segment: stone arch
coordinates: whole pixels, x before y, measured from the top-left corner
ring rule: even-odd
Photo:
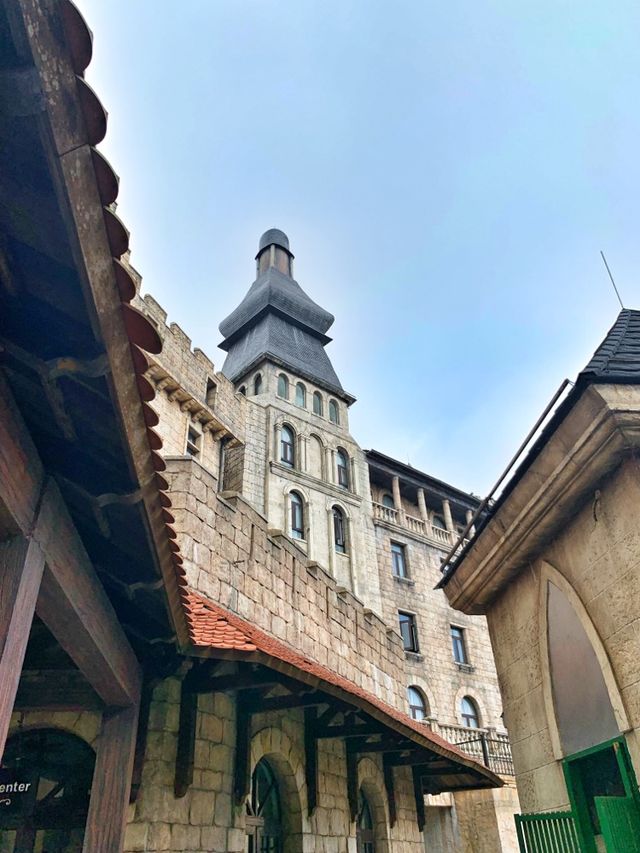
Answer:
[[[286,482],[283,487],[283,506],[284,532],[289,536],[291,529],[291,505],[290,498],[291,492],[295,492],[302,498],[304,523],[305,533],[304,540],[309,542],[311,534],[311,517],[310,498],[308,490],[293,482]]]
[[[251,773],[262,758],[266,759],[274,773],[278,782],[283,816],[283,853],[303,853],[303,834],[309,830],[306,816],[306,789],[304,777],[304,763],[301,755],[285,732],[274,726],[266,726],[253,735],[251,743]]]
[[[462,725],[461,715],[461,702],[464,697],[469,697],[475,704],[478,714],[480,728],[486,728],[489,721],[483,701],[479,698],[475,689],[468,686],[463,686],[458,689],[455,698],[455,704],[454,713],[457,725]]]
[[[423,693],[428,705],[428,719],[438,719],[438,712],[437,705],[435,701],[435,697],[431,689],[426,680],[418,675],[411,674],[407,679],[406,688],[413,686],[417,687]]]
[[[363,757],[358,764],[358,773],[359,787],[366,798],[372,812],[375,832],[375,847],[376,853],[389,853],[389,825],[388,810],[381,769],[371,757]]]
[[[546,561],[541,561],[538,616],[539,620],[539,631],[540,659],[542,675],[543,698],[554,757],[560,759],[566,755],[562,745],[554,698],[550,660],[548,610],[550,584],[557,588],[564,596],[573,610],[597,660],[616,724],[620,732],[630,731],[631,727],[617,682],[606,651],[599,634],[587,610],[573,587],[559,570]]]

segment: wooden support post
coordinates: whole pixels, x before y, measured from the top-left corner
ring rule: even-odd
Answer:
[[[133,765],[130,798],[131,804],[136,802],[142,780],[142,775],[146,752],[149,718],[154,687],[158,683],[157,679],[147,679],[143,681],[137,731]]]
[[[424,793],[422,779],[421,768],[417,766],[412,767],[413,783],[415,799],[416,815],[418,828],[421,833],[424,830],[426,818],[424,800]]]
[[[97,752],[83,848],[83,853],[92,853],[122,850],[130,789],[132,767],[135,747],[139,706],[139,702],[128,708],[107,710],[103,716],[101,731],[97,745]]]
[[[357,752],[349,749],[349,745],[346,743],[346,759],[347,781],[347,792],[350,814],[350,818],[352,822],[356,820],[358,807],[358,780],[357,765],[358,757]]]
[[[304,737],[305,759],[305,778],[307,790],[307,796],[308,816],[311,817],[317,805],[317,781],[318,777],[317,758],[318,751],[317,740],[315,736],[315,727],[317,716],[317,709],[314,707],[306,707],[304,713]]]
[[[0,544],[0,757],[3,753],[30,631],[44,568],[44,558],[38,544],[19,536]]]
[[[397,818],[397,813],[395,793],[394,774],[393,765],[387,760],[387,756],[383,756],[383,779],[388,803],[390,827],[394,828]]]
[[[242,805],[250,792],[250,737],[251,715],[244,697],[239,694],[236,704],[236,742],[234,776],[234,797],[236,805]]]
[[[182,681],[178,739],[175,768],[174,791],[176,798],[184,797],[193,780],[194,757],[196,733],[198,694],[191,689],[189,675]]]

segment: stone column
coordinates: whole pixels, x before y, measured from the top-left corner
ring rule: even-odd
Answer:
[[[473,517],[473,512],[470,510],[466,510],[466,519],[467,525],[470,523]],[[471,537],[475,535],[475,525],[472,525],[467,534],[468,537]]]
[[[392,481],[392,491],[394,502],[394,506],[397,512],[399,522],[403,524],[405,523],[405,516],[402,504],[400,490],[400,482],[398,476],[393,476]]]
[[[274,461],[280,462],[280,456],[281,434],[281,423],[276,423],[274,431],[275,440],[274,455]]]
[[[454,526],[450,507],[450,503],[448,499],[443,499],[442,504],[443,514],[447,530],[452,533],[454,532]]]
[[[359,494],[357,479],[357,470],[355,457],[351,456],[349,462],[350,460],[350,491],[355,494]]]
[[[329,566],[331,574],[335,579],[336,569],[336,563],[335,548],[334,535],[333,512],[332,508],[328,508],[327,511],[328,536],[329,554]]]
[[[298,470],[305,472],[307,471],[307,437],[300,435],[298,437]]]
[[[420,516],[425,523],[429,521],[427,508],[426,505],[424,489],[420,488],[417,491],[418,506],[419,508]]]
[[[335,480],[333,472],[332,461],[332,452],[329,447],[325,447],[325,472],[324,470],[325,480],[329,483],[333,483]]]

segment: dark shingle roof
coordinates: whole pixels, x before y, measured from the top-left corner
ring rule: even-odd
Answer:
[[[602,343],[595,352],[591,360],[579,375],[579,380],[587,381],[592,380],[604,380],[612,382],[640,382],[640,310],[623,309]]]

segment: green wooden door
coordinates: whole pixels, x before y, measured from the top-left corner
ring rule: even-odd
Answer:
[[[640,810],[636,800],[631,797],[608,797],[596,796],[594,800],[606,848],[607,853],[640,853]]]

